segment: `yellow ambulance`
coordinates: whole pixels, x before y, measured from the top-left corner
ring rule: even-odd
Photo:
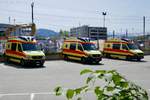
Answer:
[[[71,59],[76,60],[78,60],[82,62],[83,63],[100,63],[98,62],[102,60],[102,55],[100,51],[98,50],[93,42],[90,42],[90,39],[86,38],[68,38],[70,39],[66,39],[63,44],[62,49],[62,55],[65,60]]]
[[[136,46],[134,42],[128,39],[108,39],[110,40],[106,40],[104,44],[103,52],[104,56],[109,57],[115,58],[128,59],[126,60],[137,59],[139,61],[144,58],[144,54],[143,51],[142,51]]]
[[[23,66],[27,65],[31,64],[29,65],[43,66],[43,65],[45,61],[45,54],[41,50],[37,48],[37,43],[34,37],[30,36],[19,36],[17,37],[12,37],[8,38],[6,45],[6,49],[4,53],[4,55],[6,62],[11,61],[19,63]]]

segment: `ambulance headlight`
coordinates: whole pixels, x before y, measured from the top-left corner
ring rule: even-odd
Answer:
[[[32,56],[26,56],[26,59],[32,59]]]
[[[92,54],[88,54],[88,57],[92,57]]]
[[[42,59],[46,59],[45,55],[44,57],[43,55]]]

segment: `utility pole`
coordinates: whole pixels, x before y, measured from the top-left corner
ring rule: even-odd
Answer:
[[[102,12],[103,18],[103,27],[105,27],[105,17],[107,13],[106,12]]]
[[[128,38],[128,29],[126,29],[126,38]]]
[[[31,11],[32,15],[32,25],[34,22],[34,11],[33,10],[34,6],[34,2],[31,3],[31,7],[32,13]]]
[[[144,45],[144,49],[145,47],[145,16],[143,16],[143,33]]]
[[[10,25],[11,18],[10,15],[8,18],[9,22]]]
[[[14,25],[16,23],[16,19],[14,19]]]
[[[99,50],[100,49],[99,44],[99,33],[97,28],[97,49]]]
[[[115,30],[113,30],[113,40],[115,37]]]

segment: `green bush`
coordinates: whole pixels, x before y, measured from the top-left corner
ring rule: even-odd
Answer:
[[[105,70],[96,70],[94,71],[89,69],[85,69],[80,72],[80,75],[88,74],[90,75],[86,78],[86,82],[85,86],[80,87],[78,88],[65,90],[61,87],[60,86],[55,88],[54,90],[56,94],[56,96],[61,96],[59,95],[65,94],[67,100],[71,100],[76,97],[78,99],[76,100],[80,100],[85,99],[79,95],[81,94],[86,93],[89,91],[94,91],[91,93],[94,93],[97,99],[98,100],[148,100],[148,95],[146,91],[139,86],[135,84],[134,83],[127,80],[123,77],[117,72],[114,70],[107,71]],[[99,82],[99,81],[104,83],[104,85],[103,86],[99,86],[95,85],[98,84],[95,82]]]

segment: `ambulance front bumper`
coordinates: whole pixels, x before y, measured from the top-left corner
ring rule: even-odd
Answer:
[[[46,61],[44,60],[25,60],[24,62],[29,65],[35,65],[42,64]]]
[[[132,56],[132,59],[143,59],[144,57],[144,55],[136,55]]]
[[[89,57],[88,56],[87,61],[93,62],[97,62],[102,60],[102,57]]]

